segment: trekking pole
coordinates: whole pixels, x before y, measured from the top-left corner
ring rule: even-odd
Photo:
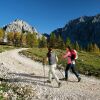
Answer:
[[[65,77],[63,74],[60,69],[58,69],[61,74],[62,74],[63,78]]]
[[[57,68],[63,77],[64,79],[65,76],[64,75],[61,71],[61,64],[56,66],[59,66]]]
[[[46,66],[45,62],[45,58],[43,58],[43,66],[44,78],[44,86],[45,84],[45,66]]]

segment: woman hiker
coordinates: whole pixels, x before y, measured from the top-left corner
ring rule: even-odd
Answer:
[[[68,71],[71,67],[72,72],[74,73],[78,80],[79,83],[81,79],[79,75],[75,70],[75,58],[73,61],[71,58],[71,51],[72,51],[70,47],[71,46],[67,46],[66,51],[66,53],[63,57],[64,59],[67,58],[67,65],[65,71],[65,78],[62,80],[66,80],[67,82],[68,78]]]

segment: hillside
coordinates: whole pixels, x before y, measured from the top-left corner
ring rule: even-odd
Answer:
[[[57,29],[52,32],[55,33],[58,37],[58,34],[59,36],[60,34],[65,42],[67,37],[68,37],[71,39],[72,43],[75,43],[76,41],[81,45],[79,46],[85,47],[89,44],[92,43],[96,43],[100,48],[100,38],[99,40],[100,36],[100,14],[99,14],[95,16],[83,16],[73,20],[69,21],[69,23],[67,23],[64,27],[60,28]]]

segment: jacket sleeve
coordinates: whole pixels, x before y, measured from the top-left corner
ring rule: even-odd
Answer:
[[[68,57],[68,53],[66,53],[63,57],[64,59]]]

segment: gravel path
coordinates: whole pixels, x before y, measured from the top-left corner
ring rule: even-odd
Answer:
[[[73,74],[69,73],[69,80],[67,82],[63,81],[62,82],[62,86],[59,88],[57,88],[57,84],[54,79],[51,84],[47,83],[43,84],[45,83],[43,82],[47,80],[48,72],[48,66],[45,66],[45,70],[46,77],[44,81],[44,78],[43,67],[41,63],[35,62],[30,59],[25,57],[26,56],[21,56],[17,53],[20,51],[26,49],[24,48],[20,49],[17,49],[8,51],[1,53],[0,54],[0,77],[2,77],[6,79],[9,79],[9,82],[12,83],[30,86],[34,87],[31,89],[36,89],[37,91],[36,97],[29,99],[29,98],[24,100],[100,100],[100,80],[96,79],[92,77],[88,77],[81,75],[82,79],[81,82],[78,83],[76,78]],[[59,78],[63,78],[62,77],[61,73],[57,70],[57,74]]]

